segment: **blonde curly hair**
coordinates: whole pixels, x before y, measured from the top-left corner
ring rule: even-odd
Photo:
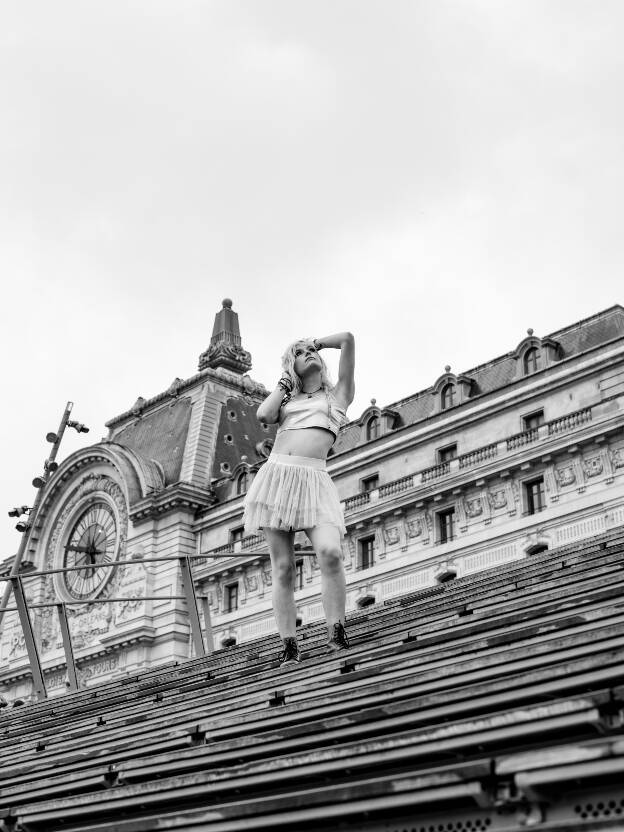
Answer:
[[[281,358],[282,367],[283,373],[290,378],[293,387],[290,395],[294,395],[302,391],[302,381],[296,372],[294,367],[296,358],[295,354],[296,350],[299,346],[306,347],[313,344],[313,338],[303,338],[295,341],[288,345]],[[318,355],[321,365],[321,385],[323,389],[331,391],[335,386],[330,377],[326,364],[319,351]]]

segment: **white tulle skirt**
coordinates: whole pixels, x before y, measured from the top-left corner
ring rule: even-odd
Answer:
[[[337,489],[327,472],[325,460],[273,452],[258,472],[245,496],[243,520],[245,535],[256,534],[259,529],[268,528],[297,531],[324,524],[336,525],[344,537],[346,530],[343,510]]]

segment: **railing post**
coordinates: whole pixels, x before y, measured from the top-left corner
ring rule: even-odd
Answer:
[[[47,698],[47,693],[38,651],[31,620],[29,614],[21,577],[18,575],[12,576],[11,581],[13,592],[24,637],[33,680],[35,694],[39,700]]]
[[[60,602],[56,605],[58,613],[65,655],[70,690],[78,690],[79,685],[76,670],[70,631],[69,628],[66,607],[65,603]]]
[[[209,656],[214,652],[214,643],[208,597],[202,595],[201,599],[203,616],[204,618],[204,626]]]
[[[206,652],[202,634],[196,595],[193,581],[191,564],[188,556],[184,555],[179,557],[181,572],[182,587],[186,599],[190,623],[193,642],[197,656],[205,656]]]

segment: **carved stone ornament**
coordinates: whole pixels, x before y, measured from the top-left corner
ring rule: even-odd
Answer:
[[[618,469],[624,467],[624,449],[620,448],[612,449],[612,463],[614,468]]]
[[[505,489],[500,489],[489,493],[489,498],[490,504],[493,509],[501,509],[506,507],[507,503],[507,495]]]
[[[399,531],[398,527],[392,527],[384,530],[383,531],[384,538],[386,545],[393,545],[398,543],[400,538]]]
[[[583,460],[583,465],[585,473],[588,478],[599,476],[603,473],[603,462],[600,456],[594,456]]]
[[[480,516],[483,512],[483,504],[481,498],[476,498],[472,499],[465,499],[465,509],[467,517],[474,518]]]
[[[246,574],[244,577],[245,588],[247,592],[255,592],[258,588],[258,582],[256,574]]]
[[[574,484],[576,480],[576,476],[572,464],[567,466],[560,466],[555,469],[555,476],[560,486],[566,486]]]
[[[421,522],[417,518],[412,520],[407,520],[406,523],[407,536],[410,538],[415,538],[421,536],[423,531]]]
[[[212,344],[200,355],[199,366],[199,371],[209,368],[223,367],[231,370],[238,374],[246,373],[251,369],[252,361],[251,354],[240,345],[229,343],[219,343],[217,344]]]

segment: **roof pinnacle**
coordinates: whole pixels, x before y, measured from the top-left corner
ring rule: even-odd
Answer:
[[[224,298],[222,302],[222,307],[216,315],[209,347],[200,355],[199,364],[199,370],[223,367],[242,375],[251,369],[251,354],[242,348],[237,312],[233,311],[231,298]]]

